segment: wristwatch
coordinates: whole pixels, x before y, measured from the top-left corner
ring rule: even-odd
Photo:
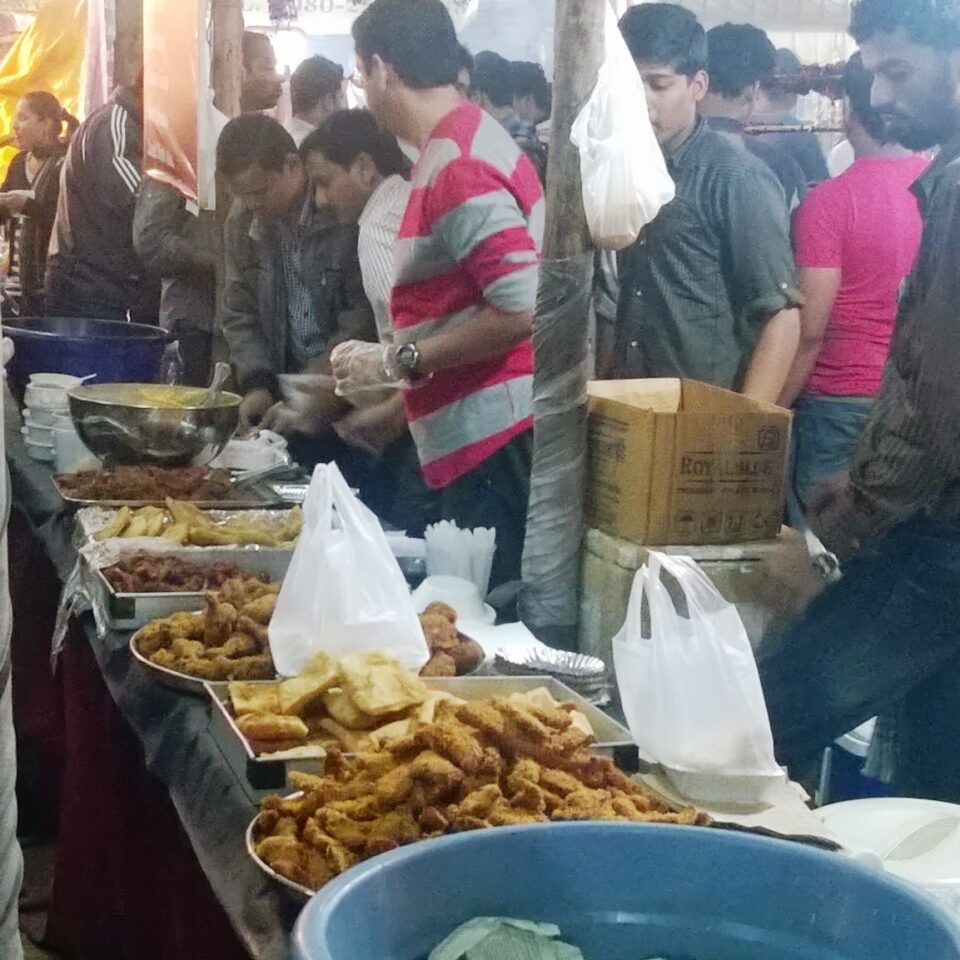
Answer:
[[[401,376],[410,383],[421,378],[420,368],[421,356],[420,351],[416,343],[405,343],[396,350],[396,360]]]

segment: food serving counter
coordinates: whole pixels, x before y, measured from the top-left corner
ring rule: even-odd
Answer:
[[[48,803],[59,824],[55,887],[48,923],[50,944],[66,954],[109,960],[284,960],[296,910],[249,859],[245,845],[245,830],[257,808],[251,790],[232,772],[210,730],[209,706],[202,698],[180,695],[148,679],[128,655],[128,634],[112,633],[100,640],[89,616],[72,624],[54,681],[49,676],[50,644],[61,583],[77,559],[71,543],[74,514],[66,512],[50,480],[50,469],[27,456],[19,434],[19,417],[8,403],[5,430],[14,515],[11,525],[11,588],[14,611],[14,683],[18,733],[32,770],[33,788],[46,794],[29,800]],[[38,775],[33,764],[40,758],[46,769]],[[40,811],[24,811],[27,822]]]
[[[5,428],[14,512],[11,522],[11,589],[14,608],[14,696],[19,745],[28,762],[23,767],[24,819],[42,821],[44,811],[58,826],[56,877],[48,924],[48,942],[68,955],[112,960],[287,960],[289,935],[299,907],[264,875],[247,855],[245,832],[257,809],[257,796],[242,769],[224,756],[207,700],[175,691],[152,680],[129,655],[127,633],[111,632],[99,639],[91,617],[72,622],[54,679],[50,675],[50,648],[61,585],[77,561],[72,543],[73,521],[50,481],[50,469],[28,457],[19,435],[19,417],[9,403]],[[747,815],[743,822],[795,834],[817,834],[816,822],[787,787],[780,807]]]

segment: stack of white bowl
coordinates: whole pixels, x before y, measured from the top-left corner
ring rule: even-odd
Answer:
[[[67,472],[75,467],[76,462],[85,456],[89,460],[90,456],[77,434],[70,413],[67,391],[81,384],[80,378],[62,374],[37,373],[31,376],[25,392],[24,423],[22,430],[28,454],[36,460],[55,463],[58,472]]]

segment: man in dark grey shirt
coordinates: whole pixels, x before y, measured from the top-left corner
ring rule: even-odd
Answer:
[[[645,4],[630,9],[621,21],[621,29],[643,76],[651,120],[677,188],[677,195],[621,259],[622,285],[613,369],[618,377],[685,377],[740,391],[758,399],[776,403],[799,344],[799,296],[789,237],[788,214],[781,189],[771,172],[739,143],[709,129],[696,113],[707,87],[705,33],[693,13],[671,4]]]

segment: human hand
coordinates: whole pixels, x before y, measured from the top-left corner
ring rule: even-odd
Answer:
[[[337,346],[331,353],[330,361],[333,374],[336,379],[336,393],[340,396],[345,397],[357,392],[390,385],[398,385],[403,381],[396,364],[394,347],[359,341],[348,341]]]
[[[11,191],[6,193],[0,194],[0,210],[10,215],[15,216],[22,214],[31,195],[29,191]]]
[[[248,431],[260,425],[263,419],[274,404],[274,400],[269,390],[262,388],[258,388],[248,392],[244,397],[239,410],[241,427]]]
[[[375,406],[356,410],[344,417],[334,424],[334,429],[343,441],[349,445],[366,451],[376,457],[381,457],[387,449],[403,437],[408,428],[401,399],[397,396]]]

